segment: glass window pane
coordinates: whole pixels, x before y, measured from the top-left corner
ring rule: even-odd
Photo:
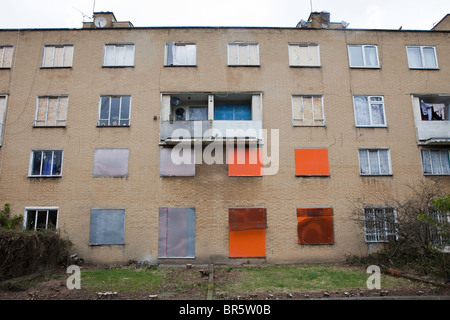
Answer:
[[[120,106],[121,98],[119,97],[112,97],[111,99],[110,118],[110,125],[118,125],[119,117]]]
[[[440,152],[435,150],[431,150],[430,153],[431,157],[431,161],[433,174],[442,174],[441,162],[440,157]]]
[[[61,175],[62,161],[62,151],[54,151],[53,154],[53,162],[52,175]]]
[[[426,67],[432,68],[437,67],[437,64],[435,54],[435,49],[432,47],[424,47],[423,50],[425,68]]]
[[[101,97],[100,115],[100,119],[103,120],[109,120],[109,115],[110,101],[110,97]]]
[[[115,56],[114,65],[117,66],[123,66],[125,63],[125,46],[120,46],[116,45],[115,48]]]
[[[375,125],[384,125],[385,123],[383,107],[383,104],[371,104],[372,112],[372,124]]]
[[[431,174],[432,172],[431,167],[430,154],[429,150],[423,150],[421,151],[422,157],[423,174]]]
[[[196,45],[194,44],[190,44],[185,46],[186,48],[186,65],[196,65]]]
[[[389,151],[387,150],[379,150],[380,166],[380,173],[383,174],[390,174],[389,155]]]
[[[129,66],[133,66],[134,64],[134,45],[127,45],[125,48],[125,54],[124,61],[124,65]]]
[[[441,155],[442,173],[445,174],[450,174],[450,166],[449,151],[447,150],[443,150],[441,151]]]
[[[130,111],[130,97],[128,96],[123,96],[122,99],[121,105],[120,116],[121,120],[125,120],[129,119]]]
[[[234,120],[251,120],[251,105],[242,104],[238,104],[234,106]]]
[[[368,98],[365,96],[356,96],[354,97],[356,124],[357,125],[370,125],[370,118],[369,111]]]
[[[364,64],[363,60],[362,47],[360,46],[349,46],[350,61],[350,65],[354,67],[361,66],[365,65]]]
[[[35,151],[34,150],[33,155],[32,171],[31,174],[34,175],[40,175],[41,173],[41,162],[42,152],[40,151]]]
[[[407,50],[408,55],[408,59],[409,67],[412,68],[423,68],[421,56],[420,47],[408,47]]]
[[[379,160],[378,158],[379,154],[377,150],[369,150],[369,155],[370,169],[370,173],[375,175],[380,174]]]
[[[214,110],[214,119],[217,120],[232,120],[234,119],[233,110],[233,105],[229,105],[222,104],[218,105],[215,105]]]
[[[53,152],[51,151],[43,151],[42,154],[43,154],[42,165],[42,175],[51,175],[52,169],[53,156]]]
[[[359,150],[359,155],[360,169],[360,173],[363,174],[369,174],[370,172],[369,167],[369,163],[368,154],[367,150]]]
[[[37,212],[37,216],[36,229],[40,229],[42,230],[46,229],[47,219],[47,210],[40,210],[38,211]]]
[[[208,111],[207,107],[190,107],[189,110],[189,120],[193,121],[206,120],[207,120],[208,112]]]
[[[48,216],[47,229],[51,229],[56,228],[57,224],[57,210],[49,210],[48,212]]]
[[[36,211],[34,210],[27,210],[27,216],[26,229],[29,230],[34,230],[36,221]]]
[[[366,46],[364,47],[365,55],[365,65],[371,67],[378,66],[377,55],[376,47],[374,46]]]
[[[115,62],[115,54],[114,56],[115,47],[112,45],[107,45],[106,47],[105,45],[104,58],[104,65],[107,66],[113,66]]]

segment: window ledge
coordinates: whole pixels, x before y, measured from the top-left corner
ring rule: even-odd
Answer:
[[[386,128],[389,126],[385,125],[357,125],[354,127],[359,128]]]
[[[393,175],[392,173],[386,174],[361,174],[360,172],[360,176],[363,177],[392,177]]]
[[[130,127],[130,124],[124,125],[103,125],[97,124],[97,127],[101,128],[104,127],[112,128],[117,127]]]
[[[321,68],[321,65],[310,65],[312,66],[306,65],[289,65],[289,67],[296,68]]]
[[[381,69],[381,67],[379,66],[373,66],[375,67],[367,66],[350,66],[351,69],[373,69],[378,70],[376,69]]]
[[[66,128],[66,125],[58,125],[60,126],[56,125],[33,125],[33,128]]]
[[[260,67],[260,64],[256,65],[228,65],[228,67]]]
[[[56,66],[52,67],[48,66],[41,66],[40,69],[70,69],[73,67],[71,66]]]
[[[62,178],[62,175],[38,175],[40,176],[36,175],[28,175],[28,178],[33,178],[33,179],[37,178],[52,179],[57,179]]]
[[[415,67],[409,67],[410,70],[440,70],[440,68],[438,67],[421,67],[423,68]]]
[[[164,65],[164,67],[170,67],[168,68],[173,67],[197,67],[197,65]]]

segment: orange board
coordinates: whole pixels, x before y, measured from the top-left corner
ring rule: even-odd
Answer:
[[[252,230],[234,231],[229,231],[229,257],[265,257],[265,229],[250,229]]]
[[[333,215],[332,208],[297,208],[297,222],[298,244],[334,244],[333,221]]]
[[[228,150],[228,172],[229,176],[262,176],[262,149],[258,148],[234,148]]]
[[[317,148],[305,149],[295,149],[295,174],[298,176],[328,176],[329,174],[328,149],[323,149]]]

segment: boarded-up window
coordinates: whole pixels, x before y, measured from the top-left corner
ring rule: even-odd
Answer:
[[[42,67],[48,68],[61,67],[72,67],[74,47],[73,45],[58,45],[54,46],[50,45],[48,46],[44,46],[44,49],[42,61]]]
[[[263,169],[262,160],[262,148],[243,147],[245,146],[239,147],[234,148],[230,148],[228,151],[228,176],[262,176],[262,167]]]
[[[259,45],[256,43],[228,43],[228,66],[259,66]]]
[[[128,174],[129,149],[106,149],[95,149],[94,154],[94,166],[93,175],[99,177],[105,176],[116,177],[120,177],[127,176]]]
[[[293,95],[292,98],[293,124],[295,126],[324,126],[325,124],[324,108],[323,103],[323,96],[313,96]]]
[[[289,45],[289,60],[290,66],[314,67],[320,66],[319,51],[319,46],[316,44],[293,43]]]
[[[158,258],[195,258],[195,208],[177,208],[159,207]]]
[[[296,176],[327,176],[330,174],[329,171],[328,150],[320,148],[300,148],[295,150],[295,172]]]
[[[266,218],[266,212],[265,208],[229,208],[229,257],[265,257],[265,240]]]
[[[178,43],[172,42],[166,44],[165,65],[168,66],[196,66],[196,43]]]
[[[178,148],[164,148],[160,149],[160,176],[195,176],[195,155],[194,148]]]
[[[333,213],[332,208],[297,208],[297,224],[298,244],[334,244],[333,227]]]
[[[125,226],[125,209],[91,209],[90,230],[90,234],[89,245],[120,245],[124,244]]]
[[[58,96],[54,97],[38,97],[38,99],[35,116],[34,126],[65,126],[67,120],[68,96]]]
[[[13,50],[13,46],[0,46],[0,68],[11,68],[12,64]]]

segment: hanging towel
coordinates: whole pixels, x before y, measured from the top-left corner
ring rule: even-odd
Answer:
[[[432,104],[433,108],[433,110],[438,116],[442,118],[442,120],[445,120],[445,104]]]
[[[422,99],[420,103],[420,104],[422,112],[423,115],[427,115],[428,116],[428,120],[432,120],[432,112],[431,108],[434,106],[431,104],[425,103]]]

